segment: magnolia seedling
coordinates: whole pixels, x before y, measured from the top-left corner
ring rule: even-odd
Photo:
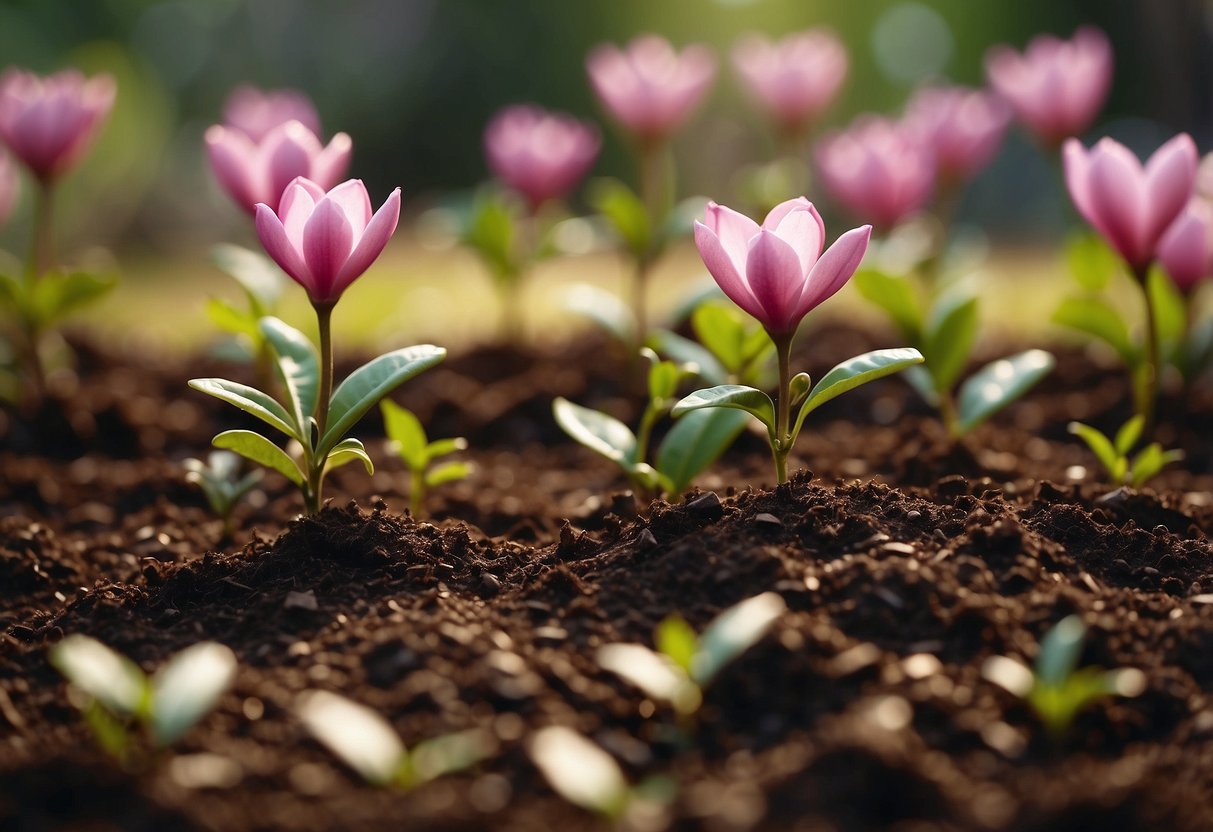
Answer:
[[[1111,481],[1116,484],[1139,488],[1159,473],[1166,465],[1180,461],[1185,457],[1182,450],[1164,450],[1159,443],[1154,441],[1130,457],[1130,451],[1140,441],[1145,423],[1145,416],[1139,414],[1127,421],[1111,439],[1094,427],[1078,422],[1070,422],[1068,431],[1082,439],[1104,467]]]
[[[136,724],[146,731],[151,744],[156,749],[165,748],[175,742],[208,713],[233,681],[237,666],[236,657],[228,647],[212,642],[198,643],[176,654],[150,677],[132,661],[92,638],[81,635],[70,635],[50,650],[50,661],[81,695],[80,706],[101,748],[120,760],[126,759],[131,745],[130,726]]]
[[[437,459],[467,449],[469,443],[461,437],[429,441],[421,423],[413,413],[385,399],[381,404],[381,410],[391,451],[397,453],[411,472],[410,509],[414,517],[422,517],[428,489],[466,478],[473,471],[469,462],[450,461],[437,465],[431,464]]]
[[[1030,668],[1018,660],[1003,656],[990,657],[983,665],[982,674],[987,679],[1026,701],[1051,735],[1058,738],[1067,732],[1077,714],[1099,700],[1109,696],[1136,697],[1146,689],[1146,677],[1140,670],[1133,668],[1109,670],[1093,667],[1077,667],[1087,629],[1079,616],[1071,615],[1058,622],[1042,639],[1034,667]]]
[[[597,663],[633,684],[654,700],[667,703],[682,717],[693,715],[702,704],[703,692],[722,669],[762,639],[772,625],[787,608],[783,598],[776,593],[767,592],[741,602],[721,613],[697,636],[684,619],[674,614],[661,622],[655,634],[656,650],[637,644],[611,644],[601,647],[597,654]]]
[[[202,490],[212,510],[223,521],[223,540],[231,539],[233,532],[233,513],[237,504],[261,479],[264,473],[260,470],[253,470],[241,477],[241,456],[229,451],[216,450],[208,454],[206,461],[191,458],[184,461],[187,481],[195,484]]]
[[[465,770],[496,753],[496,743],[492,735],[477,729],[457,732],[421,742],[411,750],[407,749],[390,723],[375,711],[339,695],[324,691],[307,691],[299,697],[296,709],[301,720],[314,737],[366,781],[374,785],[410,789],[447,774]]]

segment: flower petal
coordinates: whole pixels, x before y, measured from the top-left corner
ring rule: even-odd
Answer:
[[[776,226],[772,228],[766,224],[772,219],[769,214],[763,228],[771,230],[784,241],[788,243],[797,254],[801,261],[802,277],[806,277],[821,254],[825,233],[824,223],[813,205],[805,199],[803,204],[794,205],[794,209],[786,212]]]
[[[869,224],[844,233],[829,247],[812,268],[796,307],[795,313],[798,319],[829,298],[845,285],[859,266],[867,250],[872,229]]]
[[[1090,158],[1088,152],[1077,138],[1072,138],[1067,140],[1063,146],[1062,152],[1064,175],[1068,191],[1075,206],[1084,219],[1098,227],[1090,194],[1089,180]]]
[[[340,207],[351,224],[356,238],[360,237],[371,219],[373,210],[367,190],[362,180],[353,179],[342,183],[328,192],[327,196]]]
[[[218,182],[235,202],[243,209],[251,214],[255,212],[255,204],[269,197],[259,193],[256,183],[255,148],[243,135],[216,125],[206,131],[205,140],[209,161]]]
[[[282,196],[277,213],[281,220],[291,245],[302,255],[303,249],[304,229],[314,210],[316,203],[324,197],[324,191],[314,183],[302,177],[298,177],[288,185]]]
[[[332,199],[324,198],[318,202],[304,229],[303,240],[303,255],[316,285],[319,300],[335,300],[339,293],[336,289],[337,277],[350,255],[353,245],[353,230],[343,211]]]
[[[743,277],[744,272],[739,269],[730,255],[725,250],[715,230],[701,222],[695,221],[694,226],[695,242],[704,263],[710,273],[726,296],[747,313],[761,321],[764,311]]]
[[[311,274],[299,251],[291,243],[281,220],[265,203],[259,203],[255,209],[255,223],[258,236],[267,253],[289,276],[304,287],[312,298],[316,297],[314,282]]]
[[[750,242],[759,232],[759,226],[751,219],[725,206],[710,201],[706,207],[704,224],[710,229],[718,239],[720,245],[730,258],[738,275],[744,275]]]
[[[326,147],[313,158],[311,166],[311,178],[324,188],[331,188],[344,177],[348,169],[352,153],[352,140],[345,132],[334,135]]]
[[[382,252],[397,227],[400,213],[400,189],[396,188],[366,226],[365,230],[337,275],[334,291],[339,294],[367,270]]]
[[[1195,144],[1189,135],[1185,133],[1176,136],[1161,146],[1148,161],[1145,168],[1145,187],[1148,199],[1146,239],[1152,247],[1183,210],[1192,195],[1199,158]]]
[[[1096,215],[1091,221],[1134,269],[1143,269],[1152,255],[1152,243],[1148,238],[1148,195],[1145,189],[1145,175],[1140,163],[1130,150],[1114,141],[1106,138],[1100,140],[1091,154],[1088,184],[1092,210]]]
[[[805,279],[802,271],[800,258],[793,248],[773,232],[762,229],[750,245],[746,266],[747,282],[765,314],[759,319],[770,332],[788,332],[794,330],[799,321],[795,315],[797,304]]]

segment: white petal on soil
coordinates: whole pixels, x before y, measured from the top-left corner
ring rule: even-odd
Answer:
[[[786,604],[781,596],[773,592],[767,592],[741,602],[726,610],[709,623],[700,638],[700,651],[693,663],[692,677],[700,686],[706,685],[726,665],[735,659],[759,641],[778,617],[786,610]]]
[[[1022,663],[1014,659],[1003,656],[994,656],[986,659],[982,667],[982,676],[989,681],[1002,687],[1011,693],[1021,698],[1027,696],[1032,689],[1035,681],[1032,671]]]
[[[177,740],[213,708],[217,700],[231,685],[237,669],[237,661],[233,652],[225,646],[212,642],[202,642],[185,649],[174,656],[152,678],[152,732],[157,745],[166,746]]]
[[[609,815],[617,815],[627,803],[628,785],[623,774],[613,757],[582,735],[568,728],[556,726],[544,728],[535,733],[529,745],[530,756],[554,790],[569,802],[587,809]]]
[[[96,640],[82,635],[69,635],[50,651],[50,661],[73,685],[95,699],[112,712],[126,716],[134,714],[140,709],[146,691],[146,677],[135,663]]]
[[[405,753],[405,748],[394,728],[382,716],[368,708],[336,694],[323,691],[310,691],[301,695],[297,704],[297,712],[306,726],[316,739],[369,782],[380,784],[388,783],[396,776]]]

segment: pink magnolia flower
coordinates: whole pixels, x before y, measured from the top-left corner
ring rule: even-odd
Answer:
[[[684,124],[704,97],[715,77],[716,61],[711,51],[703,45],[689,45],[680,54],[664,39],[655,35],[644,35],[634,39],[624,51],[608,43],[595,48],[587,58],[587,69],[593,89],[607,111],[620,123],[643,141],[654,142],[667,139]]]
[[[1078,29],[1071,40],[1064,41],[1050,35],[1036,36],[1022,55],[1005,46],[994,47],[986,55],[986,72],[992,86],[1011,106],[1020,120],[1046,144],[1055,146],[1065,139],[1080,134],[1091,125],[1105,101],[1110,90],[1113,71],[1113,54],[1107,36],[1097,28],[1085,26]]]
[[[240,130],[255,143],[259,143],[275,128],[290,121],[297,121],[318,137],[321,133],[321,124],[315,106],[305,94],[294,89],[262,90],[250,85],[241,85],[233,90],[227,98],[224,109],[224,123],[228,127]]]
[[[872,228],[866,225],[846,232],[822,254],[825,232],[823,221],[812,203],[800,196],[774,207],[761,225],[733,210],[709,201],[703,222],[695,221],[695,241],[705,265],[727,297],[760,322],[773,335],[793,333],[807,313],[837,292],[852,276],[866,252]]]
[[[527,198],[534,209],[549,199],[563,197],[582,179],[592,166],[600,150],[601,140],[597,127],[561,113],[551,113],[535,105],[516,105],[505,108],[492,119],[485,131],[484,146],[489,167],[496,176]]]
[[[846,131],[825,136],[818,144],[815,157],[825,188],[854,215],[881,227],[890,227],[921,209],[931,197],[935,178],[933,155],[905,124],[883,118],[868,116],[859,119]]]
[[[116,84],[110,75],[102,73],[88,80],[77,70],[65,70],[43,78],[21,69],[9,68],[0,78],[0,138],[42,183],[48,183],[70,170],[87,152],[111,111],[116,95]]]
[[[10,216],[19,193],[19,177],[17,168],[9,155],[0,150],[0,226],[4,225]]]
[[[285,272],[306,289],[313,304],[335,303],[346,288],[369,268],[381,253],[397,227],[400,211],[400,188],[395,189],[378,211],[373,214],[369,195],[361,180],[348,180],[327,192],[314,182],[300,176],[285,189],[277,212],[265,203],[256,205],[256,229],[264,248]]]
[[[256,204],[263,203],[276,209],[287,185],[298,177],[310,179],[322,188],[329,188],[338,182],[348,169],[352,145],[350,138],[346,133],[337,133],[325,147],[314,133],[299,121],[290,121],[273,129],[260,141],[255,141],[239,129],[215,125],[206,130],[205,140],[211,165],[217,179],[237,204],[250,213],[254,213]]]
[[[938,173],[943,178],[956,182],[969,179],[990,163],[999,150],[1011,117],[1010,111],[1000,99],[987,92],[959,87],[934,87],[922,89],[915,93],[907,105],[905,119],[908,126],[933,153]]]
[[[1213,273],[1213,207],[1205,199],[1193,198],[1161,238],[1157,251],[1159,261],[1180,290],[1186,295],[1190,295],[1201,280]]]
[[[1196,177],[1195,190],[1197,195],[1206,200],[1213,201],[1213,153],[1209,153],[1202,158],[1199,164]]]
[[[755,34],[744,35],[733,49],[733,62],[747,89],[783,130],[798,135],[830,105],[837,96],[848,74],[849,60],[845,47],[831,31],[820,28],[791,34],[776,42]]]
[[[1144,166],[1130,150],[1110,138],[1103,138],[1088,152],[1076,138],[1068,140],[1062,148],[1066,182],[1073,202],[1079,212],[1124,258],[1137,273],[1142,273],[1156,255],[1159,240],[1183,210],[1192,195],[1198,160],[1197,150],[1190,136],[1180,134],[1161,146]]]

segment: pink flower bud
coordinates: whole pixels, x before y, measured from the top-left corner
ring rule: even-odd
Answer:
[[[65,70],[44,78],[20,69],[10,68],[0,77],[0,138],[42,183],[49,183],[73,168],[88,150],[112,108],[116,93],[116,84],[110,75],[102,73],[88,80],[77,70]]]
[[[315,182],[299,177],[285,189],[277,212],[264,203],[256,205],[256,229],[264,248],[285,272],[306,289],[313,303],[334,303],[348,286],[368,269],[382,252],[397,226],[400,212],[400,188],[395,189],[380,209],[373,214],[369,195],[361,180],[349,180],[326,192]]]
[[[838,291],[850,279],[864,257],[871,234],[871,225],[847,231],[823,254],[825,227],[815,207],[803,196],[777,205],[768,215],[761,226],[739,213],[710,201],[703,222],[695,222],[695,241],[704,263],[724,293],[775,336],[795,332],[804,316]]]
[[[933,153],[938,173],[941,177],[952,182],[963,182],[974,176],[990,163],[1000,148],[1011,114],[1006,105],[990,93],[958,87],[923,88],[913,95],[906,108],[905,123]]]
[[[206,130],[205,138],[210,162],[217,179],[237,204],[250,213],[254,213],[256,204],[263,203],[276,209],[287,185],[299,177],[307,178],[323,189],[332,187],[347,172],[353,143],[347,134],[338,132],[324,148],[314,133],[298,121],[290,121],[273,129],[258,143],[239,130],[217,125]]]
[[[318,137],[321,133],[320,119],[315,107],[308,97],[301,92],[293,89],[271,90],[262,90],[250,85],[241,85],[232,91],[226,101],[224,109],[224,126],[241,131],[255,143],[259,143],[275,128],[290,121],[297,121]]]
[[[7,222],[19,194],[19,175],[15,164],[7,153],[0,152],[0,227]]]
[[[1161,238],[1158,248],[1158,260],[1184,295],[1190,295],[1201,280],[1213,273],[1213,207],[1202,198],[1193,198]]]
[[[822,28],[790,34],[777,43],[756,34],[743,35],[733,50],[733,62],[747,90],[784,131],[794,134],[802,133],[836,98],[848,74],[849,60],[845,47],[833,33]]]
[[[1022,55],[1005,46],[994,47],[986,55],[986,70],[991,86],[1010,104],[1019,119],[1047,145],[1055,146],[1067,138],[1078,135],[1090,127],[1110,92],[1113,70],[1113,56],[1111,46],[1105,34],[1097,28],[1085,26],[1078,29],[1071,40],[1064,41],[1050,35],[1036,36]]]
[[[505,108],[495,116],[486,129],[484,137],[484,147],[489,169],[510,187],[522,194],[535,209],[548,199],[565,197],[586,174],[597,157],[601,143],[598,128],[587,122],[582,122],[564,114],[552,113],[533,105],[516,105]]]
[[[817,145],[816,160],[825,188],[855,216],[887,229],[923,208],[930,198],[934,187],[935,171],[932,154],[904,124],[880,117],[866,116],[859,119],[846,131],[825,136]]]
[[[644,35],[634,39],[624,51],[608,43],[595,48],[587,58],[587,70],[595,93],[611,116],[643,142],[665,141],[686,122],[707,92],[715,76],[716,62],[712,52],[703,45],[689,45],[680,54],[664,39],[655,35]]]
[[[1198,160],[1197,150],[1190,136],[1180,134],[1161,146],[1144,166],[1130,150],[1110,138],[1103,138],[1088,152],[1076,138],[1068,140],[1062,148],[1066,182],[1073,202],[1079,212],[1123,257],[1137,273],[1141,274],[1155,257],[1160,239],[1184,208],[1192,195]]]

